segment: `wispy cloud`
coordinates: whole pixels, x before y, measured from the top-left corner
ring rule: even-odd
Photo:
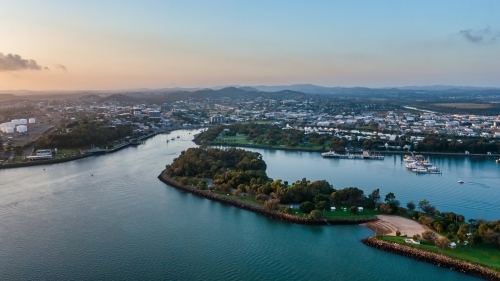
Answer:
[[[62,70],[66,72],[67,72],[67,67],[61,64],[53,64],[55,68]]]
[[[460,34],[467,40],[472,43],[495,43],[499,38],[500,40],[500,32],[491,30],[490,27],[486,27],[488,28],[477,30],[470,29],[464,30],[462,30],[458,33]]]
[[[36,61],[31,59],[24,59],[20,56],[16,54],[9,54],[5,55],[2,53],[0,53],[0,72],[5,71],[11,71],[34,70],[42,70],[42,66],[38,65]]]

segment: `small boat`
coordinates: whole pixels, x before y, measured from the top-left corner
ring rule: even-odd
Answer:
[[[500,158],[498,158],[494,161],[497,163],[500,163]]]
[[[422,167],[418,167],[415,172],[418,173],[428,173],[428,170],[426,168]]]
[[[459,180],[458,179],[458,183],[463,184],[464,182],[465,181]]]
[[[175,140],[175,138],[171,138],[171,140]]]
[[[180,136],[177,136],[177,138],[180,138]]]

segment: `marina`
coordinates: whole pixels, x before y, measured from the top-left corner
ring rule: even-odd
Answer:
[[[406,155],[403,160],[406,164],[405,166],[407,170],[410,170],[418,174],[442,174],[442,171],[437,167],[432,164],[432,163],[425,159],[425,157],[421,155],[413,155],[413,152],[410,157],[410,155]]]

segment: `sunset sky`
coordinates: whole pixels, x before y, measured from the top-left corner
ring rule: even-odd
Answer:
[[[310,83],[326,86],[362,86],[373,87],[444,84],[448,85],[500,87],[500,1],[400,1],[239,1],[101,1],[41,1],[0,0],[0,90],[113,90],[138,88],[185,87],[205,87],[227,85],[276,85]]]

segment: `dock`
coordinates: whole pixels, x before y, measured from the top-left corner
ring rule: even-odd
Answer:
[[[363,153],[361,154],[350,153],[342,154],[337,153],[333,151],[328,151],[330,152],[321,153],[322,157],[345,159],[349,159],[370,160],[383,160],[384,156],[380,154],[375,154],[368,151],[363,151]]]

